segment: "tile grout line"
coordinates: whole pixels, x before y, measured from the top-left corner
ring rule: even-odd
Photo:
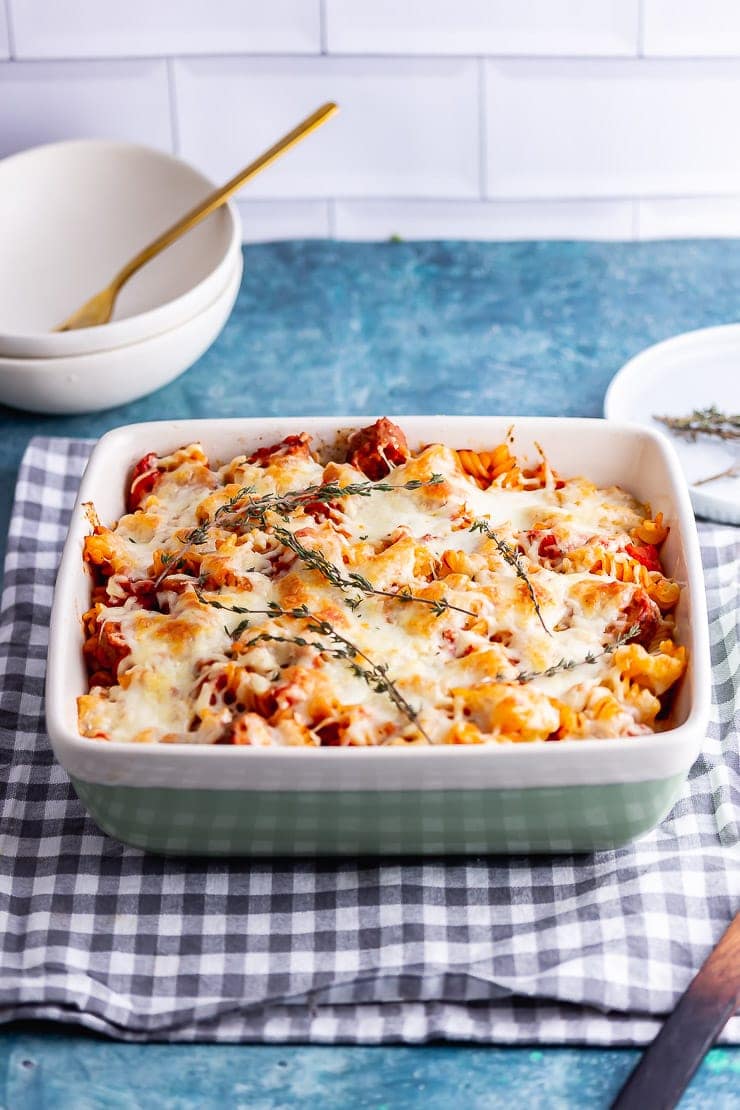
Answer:
[[[416,52],[344,51],[330,51],[327,46],[326,51],[299,49],[182,51],[172,54],[161,51],[141,53],[48,54],[37,55],[30,52],[20,57],[14,54],[13,59],[30,65],[117,62],[143,63],[170,58],[176,60],[183,58],[193,61],[296,61],[322,58],[355,61],[379,61],[391,63],[480,61],[535,64],[566,63],[580,64],[599,63],[614,64],[627,63],[640,59],[651,64],[694,62],[713,64],[724,61],[737,61],[740,57],[740,47],[725,53],[697,53],[689,54],[680,52],[652,53],[609,53],[596,51],[590,54],[559,51],[547,53],[529,51],[477,53],[467,52],[420,51]],[[5,0],[6,10],[10,12],[10,0]]]
[[[652,194],[645,196],[621,194],[590,196],[547,196],[527,197],[507,196],[485,197],[463,197],[450,195],[436,197],[384,194],[326,196],[304,195],[254,196],[243,199],[236,197],[236,205],[245,207],[267,205],[289,209],[293,205],[324,205],[328,214],[328,222],[333,232],[336,228],[338,203],[342,203],[350,208],[383,205],[431,209],[438,206],[450,206],[470,212],[478,209],[519,207],[526,210],[547,207],[555,210],[568,206],[601,207],[612,204],[629,205],[634,236],[639,238],[641,207],[644,202],[685,201],[729,201],[740,205],[740,193],[716,194]]]
[[[180,140],[179,117],[177,109],[176,92],[176,84],[174,68],[175,58],[169,56],[166,61],[169,114],[173,153],[179,156],[181,144]]]
[[[723,62],[737,62],[740,58],[740,47],[721,53],[645,52],[639,46],[636,53],[595,53],[591,54],[559,52],[548,53],[528,52],[507,53],[495,52],[485,54],[441,52],[401,52],[383,53],[376,50],[369,52],[296,49],[239,51],[235,50],[181,52],[174,54],[164,52],[142,53],[46,54],[25,53],[19,57],[13,41],[8,41],[13,51],[11,59],[33,67],[54,64],[74,66],[101,63],[126,63],[139,64],[167,59],[206,62],[272,61],[333,60],[382,62],[400,64],[420,62],[490,62],[545,65],[564,62],[579,65],[594,63],[616,65],[639,61],[657,67],[667,63],[702,63],[710,66]],[[14,40],[12,20],[8,20],[9,40]],[[9,13],[11,0],[1,0]]]
[[[488,183],[488,138],[487,131],[488,121],[487,98],[487,79],[486,72],[487,60],[481,56],[478,60],[479,138],[478,146],[479,168],[479,193],[481,201],[486,199]]]
[[[638,13],[637,36],[637,58],[645,58],[645,0],[638,0]]]
[[[633,240],[637,242],[641,240],[640,227],[640,212],[641,198],[635,197],[632,201],[633,210],[632,211],[632,230]]]
[[[327,17],[326,0],[318,0],[319,8],[319,42],[321,55],[328,55],[328,26]]]
[[[636,198],[622,196],[609,198],[607,202],[623,203],[627,209],[629,222],[623,233],[615,234],[609,230],[609,225],[590,230],[579,227],[576,212],[576,221],[571,230],[553,229],[543,231],[525,226],[512,236],[506,233],[483,236],[486,240],[501,241],[542,239],[548,241],[635,241],[635,228]],[[359,209],[361,221],[363,208],[375,201],[393,205],[393,198],[374,198],[370,200],[355,197],[351,198],[324,198],[323,202],[329,215],[328,220],[329,234],[333,240],[338,238],[339,224],[337,209],[340,199],[349,205],[351,217],[353,207]],[[367,226],[349,231],[348,240],[384,242],[388,234],[385,230],[380,232],[370,223],[370,231]],[[508,202],[448,199],[442,202],[458,205],[469,213],[484,210],[490,205],[505,208]],[[425,198],[396,198],[398,203],[411,206],[412,224],[414,206],[434,205],[436,201]],[[413,240],[434,237],[428,232],[419,232],[417,227],[404,230],[404,237]],[[481,238],[479,232],[469,233],[447,230],[444,237],[450,238],[473,239]],[[593,202],[593,198],[563,200],[560,198],[549,202],[555,205],[564,204],[588,205]],[[274,239],[286,238],[285,234],[278,230],[269,237]],[[283,197],[277,204],[290,208],[290,201]],[[400,219],[404,219],[403,210],[397,214]]]
[[[11,0],[4,0],[6,16],[9,59],[14,60],[16,56],[15,29],[13,18],[13,13],[11,7]]]

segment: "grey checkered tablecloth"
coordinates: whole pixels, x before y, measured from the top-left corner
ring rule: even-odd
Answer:
[[[187,860],[150,856],[107,839],[89,820],[52,754],[44,728],[43,687],[49,613],[56,569],[74,494],[91,446],[85,441],[34,439],[22,463],[10,531],[0,629],[0,1019],[55,1018],[128,1039],[354,1042],[421,1041],[439,1037],[485,1042],[637,1044],[649,1041],[724,929],[740,901],[738,710],[740,579],[740,530],[702,525],[714,668],[714,705],[707,743],[678,804],[659,828],[629,848],[587,857],[432,859],[423,862]],[[724,1041],[740,1041],[740,1017],[725,1028]]]

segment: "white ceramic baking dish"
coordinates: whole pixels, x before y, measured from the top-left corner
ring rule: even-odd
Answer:
[[[82,561],[83,540],[90,527],[81,504],[91,500],[105,522],[123,513],[126,476],[134,462],[149,450],[162,454],[199,439],[212,460],[223,461],[304,429],[320,440],[332,440],[337,429],[367,425],[374,417],[191,420],[130,425],[107,433],[96,446],[82,480],[57,581],[51,622],[47,685],[47,723],[54,750],[98,826],[120,840],[157,851],[217,854],[372,854],[584,851],[617,846],[654,826],[672,805],[705,737],[710,701],[710,654],[700,551],[687,488],[671,444],[648,429],[596,420],[487,417],[396,417],[414,448],[431,440],[479,450],[500,442],[513,423],[518,453],[533,454],[539,442],[556,468],[567,475],[583,474],[600,485],[619,484],[666,517],[672,528],[661,552],[668,572],[686,586],[677,610],[678,635],[690,652],[690,665],[674,704],[670,729],[659,734],[619,739],[530,744],[420,748],[280,749],[219,746],[130,745],[82,738],[77,729],[76,697],[86,689],[80,617],[89,604],[90,580]]]

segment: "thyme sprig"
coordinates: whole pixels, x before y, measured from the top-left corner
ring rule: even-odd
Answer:
[[[695,409],[687,417],[653,416],[656,420],[663,424],[676,434],[693,442],[700,435],[706,435],[730,441],[740,439],[740,414],[724,414],[714,405],[701,409]]]
[[[470,528],[470,532],[480,532],[492,540],[506,563],[513,568],[518,578],[524,582],[538,618],[543,628],[548,635],[553,635],[545,623],[532,583],[522,563],[521,556],[506,541],[501,539],[490,527],[486,521],[478,518]]]
[[[359,482],[341,486],[335,482],[311,485],[299,490],[289,491],[283,494],[269,494],[256,498],[251,497],[254,487],[243,487],[217,509],[212,518],[203,522],[189,533],[183,546],[177,552],[162,555],[163,569],[153,582],[156,589],[168,575],[172,564],[182,561],[185,555],[195,546],[200,546],[206,542],[211,529],[217,525],[230,529],[258,524],[267,529],[266,515],[270,510],[288,521],[291,513],[311,502],[329,503],[347,496],[370,496],[377,492],[387,492],[401,490],[413,491],[425,486],[437,485],[444,481],[442,475],[435,473],[427,480],[414,479],[399,485],[383,482]],[[239,505],[245,498],[250,498],[245,506]]]
[[[418,721],[418,713],[402,694],[388,673],[388,664],[375,662],[354,643],[335,629],[330,622],[313,614],[305,605],[287,609],[269,601],[264,609],[254,609],[236,605],[228,605],[207,597],[201,591],[195,590],[200,602],[217,609],[236,613],[245,617],[230,633],[232,639],[238,640],[250,625],[252,616],[285,617],[305,621],[311,631],[330,639],[330,645],[309,641],[300,636],[280,636],[268,633],[260,633],[244,646],[250,646],[262,640],[291,643],[301,646],[312,646],[346,662],[352,672],[358,677],[364,680],[371,689],[388,697],[397,710],[411,722],[429,742],[429,737]]]
[[[203,523],[194,529],[188,534],[185,544],[175,553],[162,552],[160,559],[163,565],[163,569],[154,581],[154,588],[158,588],[161,583],[171,572],[171,567],[181,565],[184,557],[194,546],[198,546],[206,542],[210,530],[216,523],[220,523],[221,518],[233,510],[236,504],[251,492],[252,487],[243,487],[216,510],[212,519]]]
[[[343,591],[350,590],[357,590],[360,596],[348,597],[346,603],[351,610],[357,609],[363,600],[362,595],[371,595],[388,598],[405,603],[411,602],[424,605],[432,609],[437,616],[451,610],[473,617],[478,616],[473,611],[453,604],[445,599],[428,599],[412,594],[410,590],[390,591],[375,588],[365,577],[356,572],[351,572],[345,575],[319,550],[307,548],[291,531],[276,525],[272,532],[280,542],[291,550],[305,565],[321,574],[330,583]]]
[[[719,472],[703,478],[692,483],[695,486],[701,486],[725,478],[732,478],[740,476],[740,464],[734,464]]]
[[[389,492],[401,490],[414,491],[424,486],[437,485],[444,480],[441,474],[434,474],[426,481],[415,479],[397,485],[385,482],[359,482],[342,486],[335,482],[310,485],[300,490],[289,491],[283,494],[267,494],[257,498],[250,497],[254,487],[244,487],[216,511],[211,521],[207,521],[188,535],[189,542],[199,544],[205,542],[209,530],[217,522],[228,529],[257,523],[266,526],[266,514],[271,511],[286,520],[295,511],[313,502],[327,504],[348,496],[368,497],[378,492]],[[233,516],[232,520],[224,520],[224,516]],[[249,498],[245,505],[240,504],[245,498]]]
[[[629,629],[617,636],[614,641],[599,652],[589,652],[581,660],[561,658],[558,662],[543,670],[537,671],[523,671],[518,673],[514,680],[521,684],[525,684],[539,677],[551,677],[560,672],[572,670],[582,665],[596,663],[599,659],[611,655],[620,647],[634,639],[640,632],[640,623],[634,623]],[[505,676],[499,675],[497,679],[501,679]]]
[[[236,507],[243,499],[251,494],[254,487],[242,487],[215,511],[213,518],[204,522],[189,533],[187,540],[189,545],[200,545],[206,542],[210,529],[218,523],[222,523],[222,517],[236,511]]]

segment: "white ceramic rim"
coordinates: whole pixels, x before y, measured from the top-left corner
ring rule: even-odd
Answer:
[[[650,443],[666,466],[673,526],[677,531],[687,579],[690,665],[687,676],[689,708],[684,723],[663,733],[620,739],[563,741],[557,744],[528,744],[352,749],[253,748],[191,745],[133,745],[123,742],[98,742],[82,737],[65,723],[64,700],[69,697],[65,676],[65,656],[69,654],[69,626],[79,623],[71,600],[82,575],[88,581],[80,556],[83,537],[90,530],[81,504],[95,498],[96,485],[132,462],[132,455],[170,446],[175,439],[183,443],[227,431],[267,439],[300,430],[328,435],[328,430],[368,425],[374,416],[165,421],[124,426],[108,433],[97,443],[83,477],[57,579],[51,619],[46,692],[47,725],[56,756],[69,773],[90,782],[143,787],[189,785],[205,789],[282,790],[426,790],[434,780],[438,789],[518,788],[654,781],[687,771],[698,755],[710,715],[711,671],[708,625],[699,542],[685,480],[672,445],[661,435],[640,426],[577,418],[393,416],[411,437],[454,440],[461,446],[484,433],[489,442],[511,425],[547,442],[548,434],[562,433],[578,442],[578,432],[588,428],[607,445],[610,436],[627,437],[636,449]],[[583,459],[583,472],[588,474],[588,458]]]
[[[148,339],[171,330],[209,306],[214,300],[214,286],[220,290],[227,280],[225,275],[231,273],[235,255],[241,253],[242,241],[241,219],[235,203],[231,200],[223,206],[229,213],[231,229],[228,246],[218,263],[201,281],[179,296],[144,312],[98,327],[60,333],[24,333],[0,332],[0,356],[14,360],[41,361],[104,352]],[[42,150],[87,146],[98,146],[102,151],[121,150],[140,151],[183,167],[203,181],[204,196],[216,188],[216,184],[192,164],[168,152],[139,143],[92,138],[70,140],[33,147],[2,159],[1,166],[31,157]],[[53,338],[56,351],[52,354],[44,353],[44,349]]]
[[[212,311],[219,303],[230,295],[237,275],[240,284],[243,271],[243,261],[238,254],[224,275],[223,281],[208,302],[199,306],[197,310],[177,323],[158,332],[119,346],[81,353],[49,358],[19,358],[0,355],[0,371],[21,371],[25,373],[62,373],[73,369],[88,373],[93,370],[96,362],[105,363],[110,357],[125,353],[134,354],[140,349],[163,339],[202,316]]]
[[[58,360],[43,360],[29,373],[21,360],[0,365],[0,398],[4,404],[24,412],[75,415],[108,409],[137,400],[163,387],[184,373],[210,348],[225,325],[237,299],[242,277],[242,256],[238,255],[234,267],[223,288],[213,302],[169,331],[121,348]],[[155,368],[143,379],[139,364],[143,361]],[[63,382],[69,374],[75,379],[73,384]],[[179,352],[173,359],[173,351]],[[132,375],[136,384],[132,387]]]
[[[621,396],[629,390],[630,383],[635,374],[639,372],[645,362],[652,364],[663,355],[679,349],[717,340],[721,342],[732,338],[740,348],[740,323],[735,323],[701,328],[677,334],[643,349],[627,361],[612,378],[606,391],[603,408],[605,418],[611,422],[624,422],[621,413]],[[740,505],[735,505],[727,499],[717,497],[705,489],[689,485],[689,494],[695,513],[719,523],[740,524]],[[670,443],[670,438],[664,431],[654,430]]]

